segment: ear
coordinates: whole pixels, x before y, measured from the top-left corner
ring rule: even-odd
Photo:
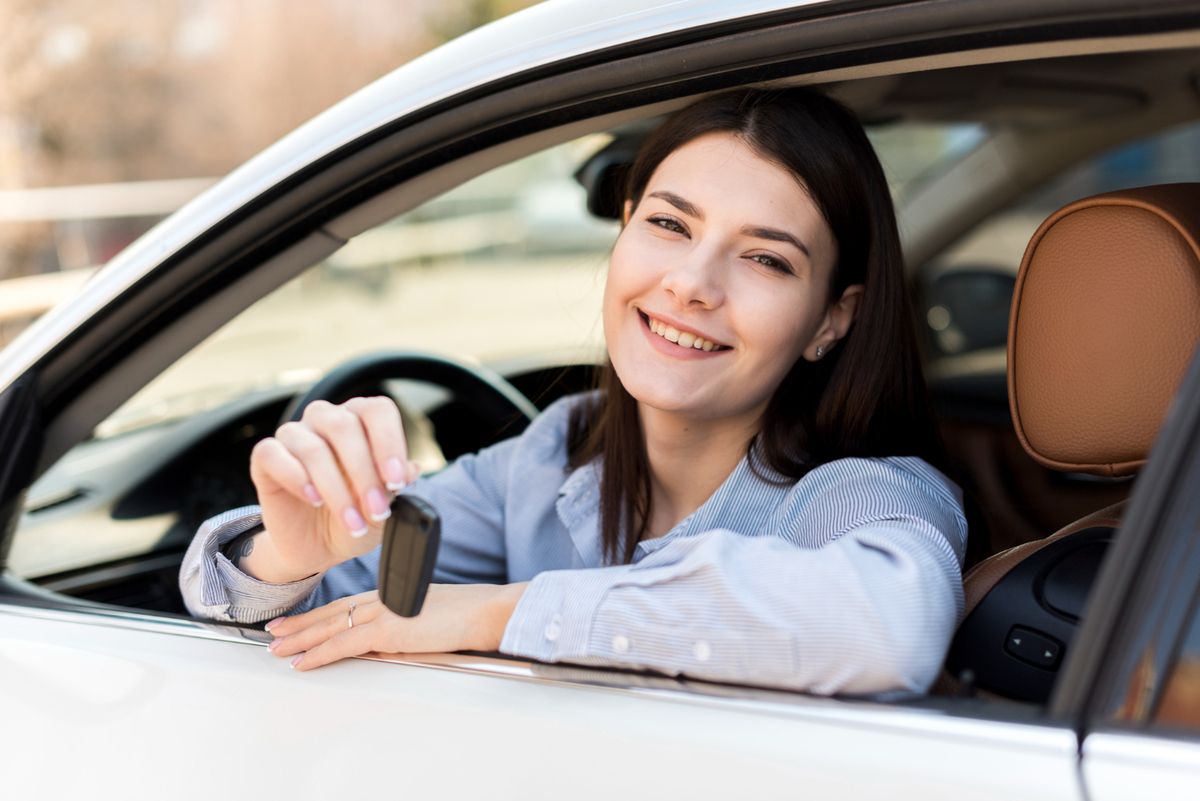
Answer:
[[[864,285],[857,284],[847,287],[840,298],[829,306],[816,334],[803,353],[803,357],[811,361],[816,361],[828,354],[840,339],[845,337],[857,316],[864,292]],[[822,354],[817,355],[819,348]]]
[[[623,226],[627,225],[631,218],[633,208],[632,199],[626,199],[623,206],[622,225]]]

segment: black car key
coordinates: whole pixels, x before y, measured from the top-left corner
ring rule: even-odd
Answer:
[[[440,543],[440,519],[434,507],[418,498],[400,494],[391,504],[391,515],[385,526],[379,572],[379,594],[385,606],[400,616],[415,617],[421,610],[432,577]]]

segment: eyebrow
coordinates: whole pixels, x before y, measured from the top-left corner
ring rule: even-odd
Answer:
[[[665,190],[661,190],[650,193],[649,197],[661,199],[667,202],[686,214],[700,220],[704,220],[704,214],[696,205],[673,193]]]
[[[793,235],[781,230],[765,227],[748,226],[742,229],[741,233],[750,237],[791,244],[806,256],[810,258],[810,252],[806,245]],[[703,213],[696,205],[672,192],[664,190],[649,193],[648,197],[657,198],[667,202],[686,214],[701,220],[705,219]]]
[[[762,227],[747,227],[742,229],[742,234],[748,236],[756,238],[787,243],[791,244],[800,251],[808,258],[810,255],[809,250],[801,241],[791,234],[777,229]]]

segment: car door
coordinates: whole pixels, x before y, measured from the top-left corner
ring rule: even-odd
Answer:
[[[323,797],[402,791],[417,797],[478,794],[499,798],[650,798],[805,797],[851,799],[1078,799],[1073,731],[1032,720],[983,719],[926,708],[838,700],[473,657],[390,657],[351,660],[310,673],[296,674],[262,647],[262,633],[127,613],[0,604],[0,706],[5,712],[0,741],[1,782],[10,797],[74,797],[116,787],[127,797],[211,798],[225,793]]]

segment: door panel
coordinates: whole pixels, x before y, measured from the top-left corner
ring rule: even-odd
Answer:
[[[98,616],[0,606],[0,782],[11,797],[81,797],[99,787],[122,787],[127,797],[254,797],[349,797],[374,791],[414,798],[480,793],[490,798],[664,798],[793,797],[855,799],[1079,799],[1074,735],[1065,729],[951,717],[933,710],[770,693],[753,700],[654,689],[586,687],[558,680],[524,679],[356,659],[301,675],[258,644],[217,639],[210,629],[186,621],[97,623]]]
[[[1139,734],[1101,732],[1088,735],[1083,746],[1083,778],[1089,801],[1118,801],[1150,799],[1178,799],[1195,798],[1200,787],[1200,742],[1190,742]]]

